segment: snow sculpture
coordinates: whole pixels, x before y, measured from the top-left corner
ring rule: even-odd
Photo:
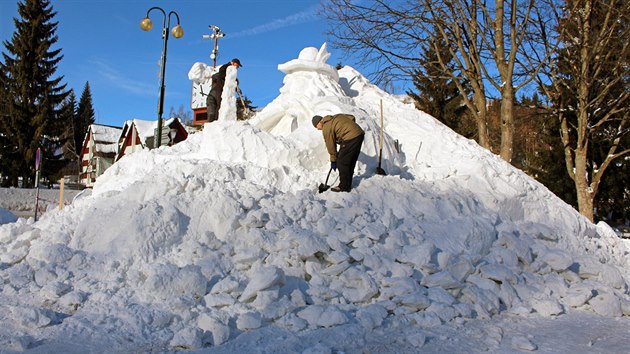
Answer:
[[[322,115],[346,112],[352,113],[354,103],[346,96],[342,88],[339,84],[339,77],[336,69],[326,63],[330,56],[325,42],[319,50],[313,47],[304,48],[299,54],[298,58],[278,65],[278,69],[286,75],[283,81],[283,86],[280,90],[280,95],[265,107],[250,123],[273,134],[286,136],[302,126],[312,130],[311,121],[312,116],[316,114]]]
[[[237,121],[236,102],[235,94],[237,83],[236,85],[237,69],[232,66],[228,66],[226,72],[226,76],[222,94],[221,105],[218,114],[218,120],[233,121]]]

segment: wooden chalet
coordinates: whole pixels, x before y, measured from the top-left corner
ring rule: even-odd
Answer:
[[[122,130],[120,127],[96,124],[92,124],[88,128],[83,144],[80,157],[81,161],[81,169],[79,178],[79,182],[87,187],[92,187],[97,177],[99,176],[114,163],[117,151],[117,142]]]
[[[117,152],[115,162],[124,156],[139,150],[153,148],[155,144],[155,136],[157,133],[157,121],[150,121],[135,119],[126,121],[119,136],[117,146]],[[162,128],[161,146],[172,146],[184,140],[188,137],[188,133],[185,127],[177,117],[164,120]]]

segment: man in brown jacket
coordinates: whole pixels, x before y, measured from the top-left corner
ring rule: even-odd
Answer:
[[[330,156],[331,166],[333,170],[339,169],[339,176],[340,182],[338,186],[330,189],[335,192],[349,192],[352,187],[352,178],[364,138],[364,132],[359,125],[355,124],[355,117],[348,114],[337,114],[335,115],[328,115],[324,117],[317,115],[312,118],[312,122],[315,128],[322,131],[326,147]],[[337,151],[337,144],[341,145],[339,151]]]

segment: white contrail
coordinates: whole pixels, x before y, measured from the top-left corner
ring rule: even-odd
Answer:
[[[232,34],[228,37],[235,38],[260,34],[276,30],[294,25],[317,20],[317,16],[316,12],[319,4],[310,7],[302,11],[280,19],[276,19],[264,24]]]

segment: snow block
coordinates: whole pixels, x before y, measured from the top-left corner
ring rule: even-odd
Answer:
[[[615,267],[611,265],[603,264],[601,267],[601,272],[599,276],[600,281],[604,284],[613,288],[622,290],[626,287],[626,283],[620,271]]]
[[[599,314],[603,316],[610,317],[618,317],[622,316],[621,304],[619,300],[615,295],[607,293],[602,293],[589,300],[589,304],[594,311]]]
[[[420,311],[425,309],[431,305],[431,301],[425,294],[418,292],[408,294],[401,296],[393,298],[392,300],[397,303],[411,308],[417,311]]]
[[[511,345],[513,349],[520,351],[534,351],[538,349],[536,344],[532,343],[527,337],[521,336],[516,336],[512,338]]]
[[[76,309],[80,307],[84,302],[86,298],[86,294],[81,291],[72,291],[65,294],[59,299],[59,303],[61,304],[71,311],[76,311]]]
[[[6,351],[23,352],[32,347],[32,345],[36,342],[35,338],[28,335],[22,336],[15,336],[2,341],[0,341],[0,346]]]
[[[530,300],[532,306],[534,310],[544,316],[553,316],[561,314],[564,312],[562,305],[556,300],[552,298],[545,299],[534,299]]]
[[[211,294],[230,293],[236,291],[239,287],[239,282],[231,276],[229,276],[220,280],[214,285],[210,291],[210,295]]]
[[[229,294],[221,293],[219,294],[207,294],[204,298],[205,303],[207,307],[223,307],[233,305],[237,300]]]
[[[458,311],[452,307],[445,304],[434,302],[430,306],[426,308],[425,313],[435,313],[440,319],[443,323],[449,322],[453,319],[458,316]]]
[[[532,251],[529,244],[526,240],[520,238],[510,232],[501,232],[499,237],[497,241],[497,244],[502,246],[515,252],[518,258],[523,264],[527,265],[532,263],[533,259]]]
[[[543,253],[539,255],[539,259],[544,262],[550,266],[552,270],[557,271],[563,271],[570,267],[574,262],[571,256],[566,252],[562,250],[558,249],[549,249]]]
[[[348,322],[347,316],[340,310],[337,307],[333,306],[311,305],[297,313],[297,316],[307,321],[312,328],[321,327],[331,327],[344,324]]]
[[[427,289],[427,295],[429,299],[433,302],[438,302],[443,304],[450,305],[454,304],[456,301],[455,297],[445,289],[437,287]]]
[[[341,274],[340,279],[343,284],[344,288],[341,290],[344,297],[349,301],[355,303],[366,302],[378,293],[378,288],[376,283],[372,277],[367,273],[356,268],[349,268]]]
[[[46,327],[54,323],[57,319],[55,314],[51,311],[46,309],[34,307],[13,306],[9,306],[9,310],[11,311],[12,317],[18,320],[20,325],[24,327],[33,329]]]
[[[594,296],[594,292],[592,287],[585,285],[581,284],[577,284],[572,286],[568,289],[564,298],[562,299],[565,304],[572,307],[579,307],[585,304]]]
[[[188,349],[188,350],[201,348],[203,346],[202,339],[202,333],[196,328],[185,328],[174,334],[173,338],[169,343],[171,347],[178,349]]]
[[[396,277],[388,278],[386,277],[381,279],[380,299],[391,299],[396,296],[399,296],[412,293],[418,291],[422,289],[422,294],[426,294],[426,289],[422,287],[413,279],[409,277]]]
[[[359,309],[356,314],[355,317],[359,323],[365,328],[370,330],[381,326],[383,320],[387,317],[388,313],[386,308],[381,305],[377,304],[373,304]]]
[[[249,301],[254,298],[259,291],[267,289],[275,285],[283,285],[285,281],[284,272],[280,269],[276,267],[259,267],[252,269],[249,275],[250,281],[239,298],[239,301],[244,302]]]
[[[429,275],[422,279],[421,284],[427,287],[440,287],[446,289],[452,289],[461,288],[463,284],[458,281],[447,271],[442,271],[437,273]]]
[[[249,312],[240,315],[236,321],[237,328],[242,331],[250,330],[260,328],[262,323],[262,318],[260,313],[254,312]]]
[[[581,279],[597,279],[602,269],[602,264],[593,258],[588,256],[584,256],[576,259],[577,272]]]
[[[455,260],[445,268],[457,281],[461,282],[465,280],[467,276],[473,273],[474,267],[472,263],[469,259],[461,257]]]
[[[198,266],[190,265],[180,268],[173,264],[154,264],[149,270],[147,278],[143,284],[146,296],[168,302],[187,295],[193,298],[201,298],[206,294],[207,286],[207,280],[202,274]]]
[[[201,314],[198,319],[197,324],[200,329],[212,333],[213,343],[216,346],[220,345],[224,343],[229,339],[230,333],[230,328],[220,320],[214,318],[207,314]]]
[[[421,332],[416,332],[418,333],[414,333],[407,336],[406,337],[407,342],[409,342],[413,347],[418,348],[422,347],[426,342],[426,336],[425,334]]]
[[[480,273],[481,277],[489,279],[499,283],[514,282],[515,280],[515,276],[513,272],[508,268],[503,265],[497,264],[488,264],[480,267]]]
[[[438,315],[433,312],[418,312],[408,315],[415,323],[421,327],[426,328],[436,327],[442,325],[442,321]]]

